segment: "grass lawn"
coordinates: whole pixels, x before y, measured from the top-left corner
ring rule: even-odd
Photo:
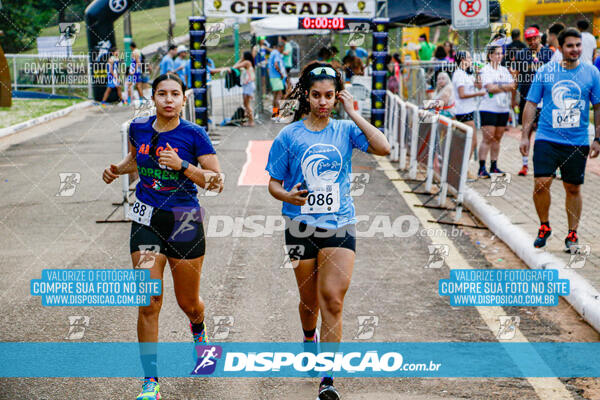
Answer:
[[[5,128],[18,123],[24,122],[51,112],[59,110],[80,102],[84,99],[55,99],[51,100],[31,99],[13,99],[11,108],[0,107],[0,128]]]

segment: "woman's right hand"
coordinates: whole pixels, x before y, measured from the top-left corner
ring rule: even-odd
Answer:
[[[306,203],[307,199],[306,195],[308,194],[308,190],[299,190],[301,183],[297,183],[288,193],[288,197],[286,201],[287,202],[294,205],[301,206],[302,206]]]
[[[107,168],[105,169],[102,176],[104,181],[108,184],[112,183],[115,179],[117,179],[120,174],[119,169],[116,165],[112,164]]]

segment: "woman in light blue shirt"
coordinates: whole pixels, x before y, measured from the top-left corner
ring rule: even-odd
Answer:
[[[300,294],[299,310],[305,343],[314,344],[319,340],[316,327],[319,311],[322,319],[321,338],[335,352],[342,336],[342,313],[344,297],[349,287],[355,258],[355,212],[350,190],[351,157],[354,149],[379,155],[388,155],[391,147],[382,132],[367,121],[354,109],[352,95],[344,89],[340,72],[327,63],[312,62],[303,69],[298,83],[287,98],[299,100],[293,123],[283,128],[275,139],[270,151],[266,169],[270,175],[269,191],[272,196],[283,202],[282,212],[286,221],[285,239],[287,252],[295,274]],[[322,379],[319,391],[319,399],[338,399],[339,395],[334,387],[332,373],[327,373]],[[334,120],[329,117],[338,101],[342,102],[345,110],[351,120]]]

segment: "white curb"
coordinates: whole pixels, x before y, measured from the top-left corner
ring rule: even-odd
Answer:
[[[60,110],[55,111],[30,120],[20,123],[4,128],[0,129],[0,137],[7,136],[16,133],[20,131],[43,123],[63,116],[75,110],[85,108],[91,106],[93,103],[93,101],[83,101],[85,102],[78,103]]]
[[[519,227],[515,225],[500,211],[486,202],[484,198],[472,188],[466,188],[464,196],[464,205],[478,218],[500,239],[505,243],[532,269],[558,269],[560,279],[568,279],[570,283],[570,295],[564,297],[576,310],[596,331],[600,332],[600,292],[595,288],[583,277],[574,270],[566,267],[564,262],[551,254],[533,247],[534,238]]]

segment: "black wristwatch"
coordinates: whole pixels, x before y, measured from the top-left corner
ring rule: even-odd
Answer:
[[[184,160],[182,160],[181,165],[181,167],[179,171],[183,173],[189,166],[189,162]]]
[[[600,143],[600,137],[595,137],[593,140],[599,143]]]

